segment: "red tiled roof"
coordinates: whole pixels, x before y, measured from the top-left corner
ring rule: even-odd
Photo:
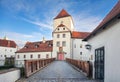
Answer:
[[[120,15],[120,0],[118,2],[108,14],[102,21],[93,31],[89,36],[84,39],[86,40],[92,36],[92,34],[93,36],[95,32],[96,33],[101,29],[103,28],[111,21],[117,16]]]
[[[73,31],[72,34],[72,38],[76,38],[83,39],[89,35],[91,33],[87,32],[81,32]]]
[[[65,17],[70,16],[66,11],[67,10],[62,9],[61,11],[54,19]]]
[[[9,47],[16,48],[17,46],[17,45],[14,41],[10,40],[8,40],[0,39],[0,46],[5,47]]]
[[[61,24],[56,27],[65,27],[65,25]]]
[[[27,42],[24,47],[16,52],[17,53],[31,52],[51,52],[53,49],[53,40],[48,40],[50,41],[46,41],[44,44],[42,41],[38,42]]]

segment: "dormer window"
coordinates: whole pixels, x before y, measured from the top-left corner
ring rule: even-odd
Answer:
[[[26,48],[28,48],[28,46],[23,47]]]
[[[38,48],[40,46],[37,44],[35,44],[35,48]]]
[[[50,47],[54,45],[52,44],[47,45]]]

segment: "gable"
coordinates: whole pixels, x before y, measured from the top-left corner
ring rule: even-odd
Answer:
[[[57,26],[57,28],[52,32],[70,32],[70,29],[65,26],[64,24],[61,24]]]

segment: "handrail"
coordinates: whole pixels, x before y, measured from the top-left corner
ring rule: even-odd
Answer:
[[[42,68],[49,64],[55,60],[55,58],[51,58],[47,59],[39,59],[31,60],[27,60],[23,61],[25,62],[25,76],[28,77]]]

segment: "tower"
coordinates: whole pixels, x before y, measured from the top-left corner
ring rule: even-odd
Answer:
[[[66,24],[64,25],[72,31],[74,30],[74,27],[73,20],[70,14],[67,13],[66,10],[62,9],[60,13],[54,18],[53,29],[54,31],[57,27],[57,26],[61,24],[62,22],[63,25]]]
[[[71,53],[70,48],[71,50],[71,33],[74,29],[74,26],[73,21],[71,15],[67,13],[63,8],[60,13],[54,18],[53,25],[53,56],[57,58],[59,60],[64,60],[66,58],[70,58]]]

